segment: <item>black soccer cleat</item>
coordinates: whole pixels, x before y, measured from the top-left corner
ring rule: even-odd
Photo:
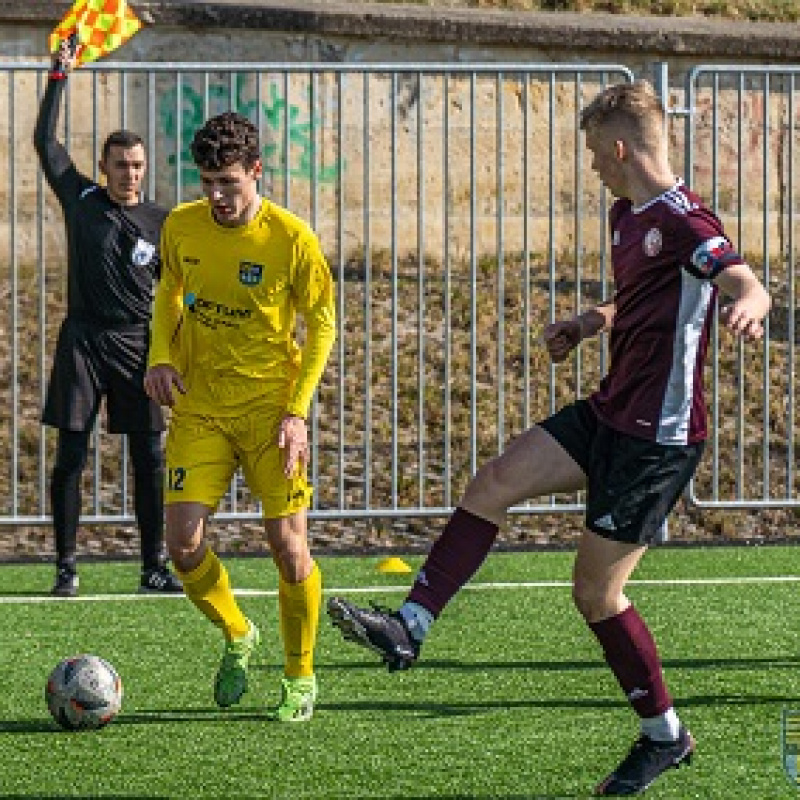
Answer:
[[[685,763],[689,765],[697,743],[688,730],[681,725],[678,739],[673,742],[656,741],[643,734],[633,745],[629,753],[612,773],[595,788],[595,795],[610,796],[625,796],[638,794],[646,789],[664,772],[670,768],[676,768]]]
[[[79,580],[78,576],[74,570],[67,567],[62,567],[57,570],[55,582],[51,590],[51,594],[58,597],[74,597],[78,595]]]
[[[397,614],[373,604],[372,610],[356,607],[342,598],[333,596],[328,600],[327,612],[333,623],[341,632],[344,638],[379,653],[382,657],[390,672],[406,670],[418,659],[421,644],[411,636],[402,618]]]
[[[175,594],[183,592],[183,587],[181,582],[165,565],[159,568],[143,570],[139,588],[139,593],[152,593]]]

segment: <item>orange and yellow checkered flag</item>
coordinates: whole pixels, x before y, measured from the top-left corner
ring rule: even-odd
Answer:
[[[51,52],[57,51],[61,41],[75,33],[77,40],[77,56],[75,67],[95,60],[111,52],[123,44],[141,28],[142,23],[128,6],[125,0],[77,0],[50,35],[49,43]]]

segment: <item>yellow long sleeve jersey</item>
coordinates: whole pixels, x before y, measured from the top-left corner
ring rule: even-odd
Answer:
[[[155,294],[148,365],[171,364],[181,373],[187,392],[176,401],[176,410],[210,416],[235,416],[255,400],[274,399],[275,404],[285,403],[286,412],[305,417],[335,338],[335,292],[330,270],[312,230],[305,222],[264,198],[256,217],[244,226],[229,228],[215,222],[207,199],[179,205],[169,213],[161,234],[162,275]],[[295,337],[296,314],[302,314],[305,325],[305,341],[301,349]]]

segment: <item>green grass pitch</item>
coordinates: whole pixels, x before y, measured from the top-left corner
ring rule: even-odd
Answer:
[[[468,589],[456,597],[432,631],[419,664],[408,673],[388,675],[372,654],[342,640],[323,614],[317,653],[320,694],[315,718],[308,725],[279,725],[265,721],[264,708],[276,701],[282,660],[277,630],[276,575],[269,559],[231,559],[226,562],[246,613],[260,624],[264,638],[243,703],[227,712],[214,706],[211,687],[221,649],[221,635],[182,598],[132,596],[138,576],[135,562],[81,565],[81,599],[56,601],[46,596],[53,575],[50,565],[0,565],[0,798],[583,798],[627,750],[637,731],[636,721],[602,659],[599,648],[571,605],[569,584],[572,553],[493,553]],[[664,549],[647,554],[628,592],[654,631],[678,710],[699,741],[692,767],[669,771],[646,795],[650,798],[781,799],[799,796],[783,769],[781,726],[783,709],[800,709],[800,571],[795,547]],[[121,715],[101,732],[66,733],[55,728],[42,698],[46,676],[60,658],[80,652],[94,652],[112,661],[123,678],[125,694]],[[377,557],[320,557],[326,590],[397,607],[411,576],[379,574]],[[414,568],[421,562],[416,555],[405,559]]]

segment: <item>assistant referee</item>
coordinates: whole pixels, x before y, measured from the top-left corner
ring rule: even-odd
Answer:
[[[68,242],[67,315],[61,324],[42,417],[43,423],[58,430],[56,457],[51,476],[50,491],[58,570],[52,592],[58,596],[75,596],[78,592],[76,545],[81,506],[81,475],[87,460],[89,436],[105,396],[108,428],[111,433],[127,434],[134,477],[134,509],[140,533],[142,568],[140,591],[182,592],[181,582],[166,568],[163,544],[163,487],[164,465],[161,439],[165,424],[161,409],[144,393],[143,380],[149,343],[149,324],[154,282],[159,273],[158,242],[167,210],[141,198],[140,189],[147,163],[142,138],[125,130],[113,132],[103,144],[99,168],[106,178],[105,188],[78,171],[65,147],[56,139],[56,127],[67,77],[76,57],[66,41],[55,54],[35,127],[34,144],[46,179],[62,207]]]

